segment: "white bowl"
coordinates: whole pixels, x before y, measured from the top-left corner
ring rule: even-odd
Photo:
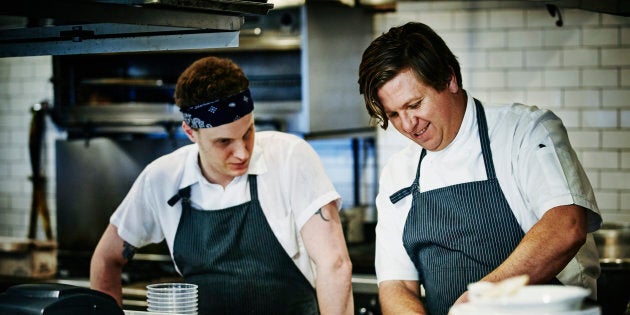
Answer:
[[[561,311],[576,310],[580,308],[585,297],[589,296],[590,290],[581,287],[573,286],[551,285],[529,285],[521,288],[512,295],[489,298],[485,298],[481,296],[470,296],[470,302],[475,305],[484,307],[490,309],[497,309],[525,311],[536,311],[540,310],[549,311]]]

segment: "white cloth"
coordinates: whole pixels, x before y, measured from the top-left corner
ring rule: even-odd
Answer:
[[[317,154],[307,142],[297,136],[273,131],[256,132],[252,159],[247,173],[257,175],[259,201],[272,230],[282,246],[310,282],[314,285],[314,270],[299,232],[308,219],[323,206],[334,200],[341,209],[340,196],[329,179]],[[236,178],[224,190],[221,185],[209,183],[202,175],[198,163],[198,148],[195,143],[183,147],[152,162],[142,171],[125,198],[111,217],[110,222],[117,227],[121,238],[136,247],[160,242],[165,238],[172,257],[174,239],[181,214],[181,201],[171,207],[166,203],[179,189],[192,185],[191,196],[192,205],[198,209],[213,210],[222,209],[249,201],[250,197],[247,174]]]
[[[498,180],[506,199],[523,231],[527,232],[549,209],[561,205],[576,204],[588,208],[588,231],[592,232],[601,226],[601,218],[591,186],[572,148],[561,120],[550,111],[518,104],[503,106],[484,106],[486,115],[493,160]],[[411,194],[396,204],[391,203],[389,197],[401,188],[408,187],[414,181],[422,147],[411,142],[407,147],[393,155],[382,170],[376,202],[378,217],[376,232],[376,254],[375,265],[378,282],[389,280],[418,280],[418,273],[403,246],[402,239],[403,230],[412,201]],[[452,143],[441,151],[428,152],[421,165],[420,191],[426,191],[462,183],[487,179],[480,143],[474,100],[469,93],[465,114],[459,131]],[[586,244],[558,277],[560,282],[588,287],[595,291],[599,268],[598,253],[590,233]]]

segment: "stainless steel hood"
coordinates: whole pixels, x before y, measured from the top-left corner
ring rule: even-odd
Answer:
[[[0,7],[0,57],[125,52],[234,47],[238,46],[238,32],[243,24],[245,15],[265,15],[274,5],[270,3],[255,1],[225,0],[21,0]]]

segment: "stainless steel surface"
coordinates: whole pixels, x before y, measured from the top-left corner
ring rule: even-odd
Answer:
[[[143,5],[131,5],[111,3],[102,3],[91,1],[83,1],[61,0],[54,1],[38,0],[13,1],[11,6],[3,6],[0,10],[0,14],[12,16],[24,16],[30,18],[52,19],[54,23],[69,25],[84,23],[115,23],[179,27],[190,28],[222,30],[224,31],[237,30],[242,26],[243,17],[221,14],[200,10],[182,10],[175,7],[155,7]]]
[[[261,15],[267,14],[269,10],[273,8],[273,4],[269,3],[265,0],[261,1],[226,0],[144,0],[143,3],[148,6],[165,7],[176,7],[181,9],[194,10],[208,10],[212,11],[236,13],[263,14]],[[118,0],[93,0],[91,1],[104,2],[115,2]],[[135,0],[137,1],[132,1],[134,5],[138,5],[138,2],[142,2],[141,0]],[[125,2],[125,0],[117,2]]]
[[[366,11],[337,4],[333,4],[322,1],[309,3],[305,6],[304,11],[306,24],[304,28],[302,54],[303,66],[303,90],[306,91],[303,98],[303,110],[299,119],[295,121],[294,129],[304,133],[312,133],[363,128],[369,128],[369,116],[365,108],[365,103],[357,88],[357,73],[363,51],[373,39],[373,14]]]
[[[75,257],[81,253],[88,254],[92,252],[106,227],[110,216],[125,196],[136,178],[145,166],[156,158],[181,146],[191,142],[182,136],[175,139],[155,137],[124,137],[119,139],[99,137],[87,140],[83,139],[73,140],[59,140],[55,143],[57,180],[56,190],[57,202],[57,237],[60,250],[74,252]],[[168,252],[161,249],[150,252],[142,252],[149,254],[163,254]],[[68,258],[72,257],[68,252]]]
[[[265,14],[273,6],[264,2],[208,0],[204,1],[158,0],[140,4],[125,1],[23,0],[0,7],[0,25],[8,25],[0,31],[0,57],[15,56],[54,55],[92,53],[104,53],[130,51],[145,51],[233,47],[238,45],[238,33],[244,22],[244,14]]]
[[[165,128],[179,129],[182,118],[179,108],[174,105],[173,95],[177,78],[184,69],[196,60],[210,54],[230,58],[240,65],[249,78],[251,92],[255,100],[255,113],[258,122],[277,126],[277,130],[285,130],[287,122],[292,120],[302,109],[302,83],[300,50],[261,50],[257,51],[216,51],[212,53],[192,51],[165,52],[138,54],[104,54],[71,56],[53,56],[53,62],[55,105],[52,110],[52,119],[58,126],[66,129],[71,136],[88,132],[87,136],[93,136],[105,132],[112,132],[118,130],[121,134],[131,128],[162,127],[161,133],[166,132]]]
[[[57,56],[53,59],[55,98],[52,118],[60,126],[66,128],[78,128],[80,133],[107,126],[116,127],[170,125],[181,122],[181,118],[173,103],[172,94],[177,76],[193,61],[203,56],[214,55],[231,58],[241,66],[250,80],[250,88],[256,102],[255,113],[258,119],[279,126],[280,130],[304,134],[307,138],[338,136],[351,137],[357,134],[373,134],[374,128],[368,126],[369,117],[364,108],[362,97],[356,91],[356,77],[361,51],[372,38],[372,15],[364,10],[344,6],[337,3],[313,3],[302,7],[274,10],[265,16],[247,16],[243,28],[242,43],[237,47],[209,50],[156,52],[149,54],[105,54]],[[150,86],[146,81],[161,82],[152,86],[154,93],[145,93]],[[122,86],[129,88],[129,99],[124,99]],[[116,97],[112,97],[112,88],[119,88]],[[140,99],[141,92],[147,95],[153,99]],[[134,86],[130,82],[143,81]],[[166,95],[161,99],[155,99],[158,95]],[[105,99],[99,98],[108,92]],[[197,40],[198,45],[205,40]]]
[[[0,57],[12,57],[33,56],[86,54],[151,51],[181,49],[204,49],[218,47],[235,47],[238,43],[238,32],[227,32],[219,33],[207,32],[209,33],[190,34],[184,35],[180,34],[154,35],[133,35],[127,34],[120,38],[87,38],[77,42],[62,39],[43,42],[26,42],[0,43]],[[4,35],[0,33],[0,38]]]
[[[82,106],[70,107],[64,110],[64,127],[79,126],[84,126],[88,123],[95,128],[99,128],[111,126],[113,127],[136,126],[159,126],[165,123],[181,123],[182,119],[182,114],[175,105],[170,104],[140,103],[125,102],[116,104],[111,106]]]
[[[630,259],[630,222],[608,222],[603,224],[601,228],[593,233],[593,236],[597,246],[601,259],[621,259],[625,258]]]
[[[353,274],[352,279],[352,287],[354,293],[365,293],[378,294],[378,288],[376,276],[372,274]]]

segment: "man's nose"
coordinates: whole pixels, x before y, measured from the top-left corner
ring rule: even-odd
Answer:
[[[403,112],[403,113],[398,114],[400,115],[401,122],[401,126],[404,131],[409,133],[414,131],[416,125],[415,120],[413,116]]]
[[[248,158],[249,156],[249,151],[248,151],[246,143],[244,141],[240,141],[235,144],[234,152],[233,150],[233,155],[239,159],[244,160]]]

